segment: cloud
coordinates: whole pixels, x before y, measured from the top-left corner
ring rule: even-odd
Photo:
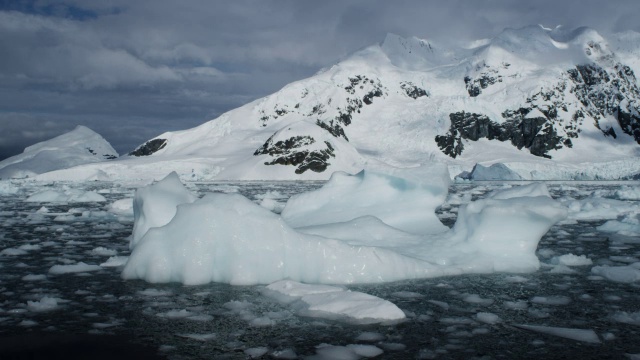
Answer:
[[[25,147],[83,124],[101,133],[123,154],[142,142],[165,131],[192,127],[252,100],[275,91],[288,83],[308,76],[365,46],[382,41],[387,32],[447,42],[461,42],[494,36],[505,27],[520,27],[531,24],[578,26],[590,26],[603,33],[628,30],[640,31],[640,25],[631,14],[640,13],[640,2],[633,0],[602,1],[590,0],[538,0],[534,1],[490,0],[485,1],[463,0],[440,1],[428,0],[332,0],[318,1],[272,0],[253,1],[163,0],[25,0],[0,3],[0,107],[4,112],[0,117],[0,158]]]

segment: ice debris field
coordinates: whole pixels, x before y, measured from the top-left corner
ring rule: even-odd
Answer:
[[[165,358],[386,358],[564,358],[639,357],[640,305],[640,188],[638,182],[450,183],[445,167],[431,166],[422,168],[366,171],[353,175],[336,172],[328,182],[246,182],[184,183],[174,174],[152,184],[74,183],[0,181],[0,331],[4,337],[61,334],[126,335],[129,342],[143,345]]]

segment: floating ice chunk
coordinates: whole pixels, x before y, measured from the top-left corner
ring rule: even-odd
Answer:
[[[363,203],[341,203],[338,217],[353,218],[347,222],[294,229],[282,218],[237,194],[209,194],[195,202],[178,205],[172,220],[164,226],[151,228],[136,245],[123,271],[124,279],[140,278],[152,282],[180,282],[193,285],[214,281],[235,284],[269,283],[286,278],[309,283],[333,283],[378,282],[468,273],[527,272],[540,268],[535,250],[541,237],[552,225],[566,216],[566,208],[546,196],[512,197],[519,195],[544,193],[544,188],[538,185],[519,190],[507,189],[507,193],[496,192],[492,198],[480,200],[461,207],[457,221],[452,230],[429,235],[413,235],[392,227],[376,217],[367,214],[354,218],[348,214],[373,211],[402,227],[424,220],[413,212],[424,213],[429,207],[435,220],[432,203],[425,207],[414,203],[406,208],[383,196],[382,203],[377,200],[379,192],[399,195],[402,200],[410,193],[429,202],[444,197],[438,177],[433,187],[424,179],[412,183],[414,177],[398,178],[399,170],[394,176],[362,173],[356,176],[338,174],[335,181],[320,189],[323,197],[313,191],[307,201],[318,201],[325,211],[335,210],[337,204],[321,200],[328,198],[352,198]],[[291,210],[297,207],[308,216],[315,205],[306,203],[302,195],[293,201],[289,211],[300,222],[305,221]],[[141,189],[137,193],[143,203],[147,198],[164,197],[157,192]],[[172,193],[188,194],[176,178],[170,186]],[[392,216],[384,210],[385,202],[400,213]],[[164,203],[167,208],[181,202],[172,200]],[[317,211],[318,216],[327,216],[323,222],[333,216]],[[398,218],[413,219],[403,222]]]
[[[552,267],[552,268],[549,272],[549,273],[558,274],[573,274],[577,272],[565,265],[556,265]]]
[[[163,297],[172,295],[172,292],[167,290],[161,290],[153,288],[150,288],[136,292],[139,294],[144,296],[155,297]]]
[[[359,323],[374,323],[403,320],[406,316],[403,311],[390,302],[371,295],[359,292],[354,292],[331,286],[302,284],[288,280],[282,280],[267,286],[264,294],[282,300],[282,295],[295,299],[291,305],[303,315],[313,317],[336,319],[344,318]]]
[[[100,266],[87,264],[83,262],[79,262],[71,265],[55,265],[50,268],[49,271],[50,274],[55,274],[55,275],[71,273],[79,273],[97,271],[102,269]]]
[[[636,312],[617,312],[613,314],[611,318],[616,321],[629,324],[636,325],[640,325],[640,311]]]
[[[369,342],[377,342],[385,339],[385,337],[383,334],[374,332],[364,332],[360,334],[355,338],[356,341]]]
[[[11,256],[17,256],[26,255],[28,252],[22,249],[10,248],[5,248],[7,249],[3,249],[0,253],[0,255]]]
[[[476,164],[466,178],[473,180],[480,181],[503,180],[523,180],[522,177],[502,163],[496,163],[489,166],[484,166],[480,164]]]
[[[14,195],[18,193],[20,189],[20,187],[11,181],[4,180],[0,180],[0,196],[7,195]]]
[[[30,274],[23,276],[21,279],[24,281],[43,281],[47,279],[47,276],[43,274]]]
[[[59,308],[58,299],[46,296],[44,296],[38,301],[27,301],[27,309],[33,312],[44,312],[56,310]]]
[[[463,297],[463,301],[484,306],[489,306],[495,301],[492,299],[481,298],[478,294],[468,294],[464,296]]]
[[[553,295],[551,296],[536,296],[531,299],[531,302],[534,303],[548,305],[566,305],[570,303],[572,299],[566,296],[558,295]]]
[[[487,194],[486,198],[497,199],[506,199],[522,197],[536,197],[541,196],[550,198],[551,196],[545,184],[543,183],[533,183],[528,185],[516,186],[510,188],[495,190]]]
[[[599,231],[610,233],[615,233],[620,235],[629,236],[638,236],[640,233],[640,215],[636,213],[624,215],[620,220],[610,220],[606,222],[602,225],[596,228]]]
[[[170,310],[165,312],[156,314],[156,316],[164,318],[173,319],[181,319],[188,318],[195,315],[195,314],[185,309],[178,310],[174,309],[175,310]]]
[[[469,263],[485,261],[493,266],[493,271],[516,272],[528,272],[537,270],[540,265],[535,253],[539,240],[549,229],[552,225],[567,217],[567,209],[546,195],[537,196],[543,189],[544,184],[533,184],[537,186],[530,185],[503,190],[492,193],[490,198],[477,200],[461,207],[458,213],[458,218],[452,229],[452,238],[449,244],[456,244],[452,251],[458,251],[458,255],[450,254],[450,258],[463,258],[462,253],[473,254],[472,256],[464,260]],[[516,197],[523,193],[530,193],[536,196]]]
[[[255,347],[253,348],[245,349],[244,352],[249,358],[258,358],[266,354],[269,350],[267,347]]]
[[[446,198],[450,180],[446,166],[438,164],[432,166],[413,169],[395,169],[387,174],[373,172],[365,170],[353,176],[340,172],[334,173],[326,184],[320,189],[291,197],[282,212],[282,216],[293,228],[315,225],[329,224],[348,221],[363,216],[374,216],[391,226],[410,233],[423,234],[431,234],[444,232],[448,229],[440,222],[435,214],[435,210]]]
[[[321,360],[355,360],[363,358],[361,357],[369,358],[376,357],[384,352],[380,349],[371,345],[358,345],[354,344],[345,346],[337,346],[326,344],[321,344],[316,349],[316,355],[308,358],[308,359]]]
[[[90,251],[90,254],[94,255],[103,256],[115,256],[117,253],[117,251],[112,249],[110,249],[103,247],[96,247]]]
[[[523,301],[521,300],[519,301],[505,301],[503,304],[505,308],[512,310],[526,310],[529,306],[527,301]]]
[[[640,200],[640,187],[636,186],[624,186],[619,190],[615,191],[614,196],[619,199],[622,200]]]
[[[181,337],[195,340],[200,341],[208,341],[213,340],[217,338],[217,334],[213,333],[207,333],[205,334],[177,334],[177,336]]]
[[[129,258],[128,256],[112,256],[105,262],[100,264],[101,267],[118,267],[123,266],[125,265]]]
[[[358,355],[367,358],[372,358],[381,355],[383,352],[383,350],[375,346],[371,345],[354,344],[351,344],[346,347],[351,350]]]
[[[578,256],[571,253],[552,258],[551,261],[552,264],[556,264],[568,266],[584,266],[593,264],[592,260],[583,255]]]
[[[569,219],[584,220],[596,220],[600,219],[613,220],[617,219],[619,216],[630,213],[636,213],[640,212],[640,204],[612,199],[602,198],[589,198],[578,200],[568,198],[559,199],[569,208]]]
[[[298,357],[296,353],[291,349],[287,348],[287,349],[273,351],[270,355],[272,358],[281,359],[289,359],[293,360],[294,359],[298,359]]]
[[[163,228],[152,228],[135,247],[123,272],[124,279],[140,278],[152,282],[179,282],[192,285],[215,281],[241,285],[272,282],[286,278],[312,283],[332,283],[377,282],[428,276],[428,265],[385,249],[351,246],[343,242],[299,233],[292,229],[277,215],[257,205],[239,194],[209,194],[194,203],[180,206],[173,220]]]
[[[18,326],[27,327],[32,327],[38,325],[38,322],[31,320],[22,320],[18,325]]]
[[[606,265],[593,267],[591,271],[593,274],[601,276],[607,279],[615,282],[626,283],[630,283],[640,281],[640,269],[632,265],[626,266],[610,266]]]
[[[85,191],[77,189],[72,189],[68,188],[63,190],[46,190],[32,195],[25,200],[28,202],[47,202],[51,203],[60,202],[70,203],[93,202],[103,202],[107,200],[101,195],[92,191]]]
[[[133,198],[126,198],[124,199],[116,200],[107,207],[107,211],[114,213],[118,215],[131,216],[134,214],[133,209]]]
[[[151,228],[163,226],[170,222],[176,213],[176,209],[179,204],[191,203],[198,198],[187,190],[182,184],[177,173],[172,172],[162,180],[152,185],[141,188],[137,190],[133,201],[134,221],[134,226],[133,233],[130,244],[132,250],[147,232]]]
[[[520,325],[513,325],[522,329],[546,334],[570,339],[590,343],[601,343],[600,339],[599,339],[597,334],[593,330],[589,329],[579,329],[571,328],[555,327],[532,325],[527,325],[524,324]]]

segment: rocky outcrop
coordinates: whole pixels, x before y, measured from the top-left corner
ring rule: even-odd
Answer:
[[[509,141],[519,149],[527,148],[533,155],[550,158],[549,151],[573,146],[572,139],[578,138],[585,120],[592,120],[595,126],[602,131],[603,136],[618,137],[610,121],[617,120],[623,132],[632,136],[640,145],[640,93],[634,73],[628,66],[614,62],[610,56],[606,60],[612,63],[611,67],[604,68],[596,63],[579,65],[567,71],[563,79],[554,85],[543,88],[526,99],[520,108],[504,110],[501,122],[493,121],[483,114],[460,112],[450,114],[451,125],[447,134],[436,136],[435,141],[444,153],[454,158],[462,154],[464,150],[463,140],[476,141],[481,138],[502,141]],[[471,97],[481,94],[481,90],[502,80],[496,71],[485,72],[475,79],[468,77],[464,79]]]
[[[406,95],[414,99],[416,99],[421,98],[419,97],[429,96],[426,90],[423,89],[417,86],[411,82],[401,82],[400,86],[402,90],[406,93]]]
[[[317,142],[310,136],[296,136],[283,140],[274,142],[273,136],[267,140],[263,146],[254,152],[254,156],[261,155],[269,155],[275,158],[271,161],[265,162],[264,165],[289,165],[297,167],[295,174],[301,174],[308,170],[316,172],[324,172],[330,164],[328,161],[331,157],[335,157],[334,149],[328,141],[324,142],[325,148],[312,150],[304,149]]]
[[[133,151],[129,153],[129,155],[138,157],[143,156],[147,156],[151,155],[164,148],[167,144],[169,140],[163,139],[154,139],[145,143],[137,148]]]
[[[518,149],[527,148],[534,155],[545,157],[550,157],[547,152],[565,145],[570,146],[570,142],[563,143],[563,137],[559,136],[552,125],[543,117],[525,117],[529,111],[523,108],[516,112],[506,114],[515,116],[502,123],[498,123],[489,119],[486,115],[462,112],[450,114],[451,126],[447,134],[436,136],[435,140],[441,150],[446,154],[454,158],[462,154],[464,148],[463,139],[474,141],[484,138],[491,140],[505,141],[509,140]]]
[[[477,74],[475,75],[468,75],[464,77],[464,80],[467,91],[471,97],[476,97],[482,93],[482,90],[488,88],[489,86],[503,81],[503,77],[500,74],[500,68],[496,69],[484,64],[477,66],[476,70]],[[510,64],[504,63],[500,67],[505,69],[509,68]]]
[[[573,84],[572,91],[584,107],[587,114],[595,120],[595,124],[605,135],[616,137],[614,129],[609,126],[602,124],[602,120],[609,116],[614,116],[620,125],[623,132],[632,136],[640,145],[640,91],[638,87],[636,78],[630,67],[619,63],[614,64],[612,70],[607,71],[598,64],[593,63],[584,65],[577,65],[576,68],[568,71],[569,76]]]

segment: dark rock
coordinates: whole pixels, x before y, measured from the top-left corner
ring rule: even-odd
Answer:
[[[436,136],[435,140],[441,150],[446,154],[454,158],[460,155],[464,149],[463,140],[477,141],[482,138],[492,140],[505,141],[510,140],[513,145],[520,149],[525,148],[529,149],[530,153],[537,156],[550,157],[547,152],[551,150],[561,148],[565,139],[557,135],[554,127],[549,124],[547,119],[538,117],[534,118],[522,118],[529,112],[525,109],[521,109],[506,113],[515,117],[500,124],[491,120],[485,115],[473,113],[459,112],[450,114],[451,126],[447,134]]]
[[[412,83],[410,82],[402,82],[400,86],[405,92],[408,96],[414,99],[425,96],[429,96],[428,95],[427,91],[423,89],[418,87]]]
[[[295,136],[282,141],[273,142],[273,136],[267,140],[263,146],[254,152],[254,156],[263,155],[269,155],[275,158],[271,161],[264,162],[265,165],[283,165],[296,166],[295,174],[301,174],[308,170],[316,172],[324,172],[330,164],[328,161],[331,157],[335,157],[334,150],[330,143],[325,141],[326,148],[312,151],[304,148],[315,143],[315,139],[309,136]]]
[[[317,125],[326,130],[332,135],[337,138],[341,137],[348,141],[348,139],[344,132],[344,129],[340,125],[336,123],[332,120],[328,124],[317,119],[316,123]]]
[[[165,139],[154,139],[147,142],[139,147],[133,151],[128,154],[134,156],[148,156],[162,149],[167,145],[168,141]]]

